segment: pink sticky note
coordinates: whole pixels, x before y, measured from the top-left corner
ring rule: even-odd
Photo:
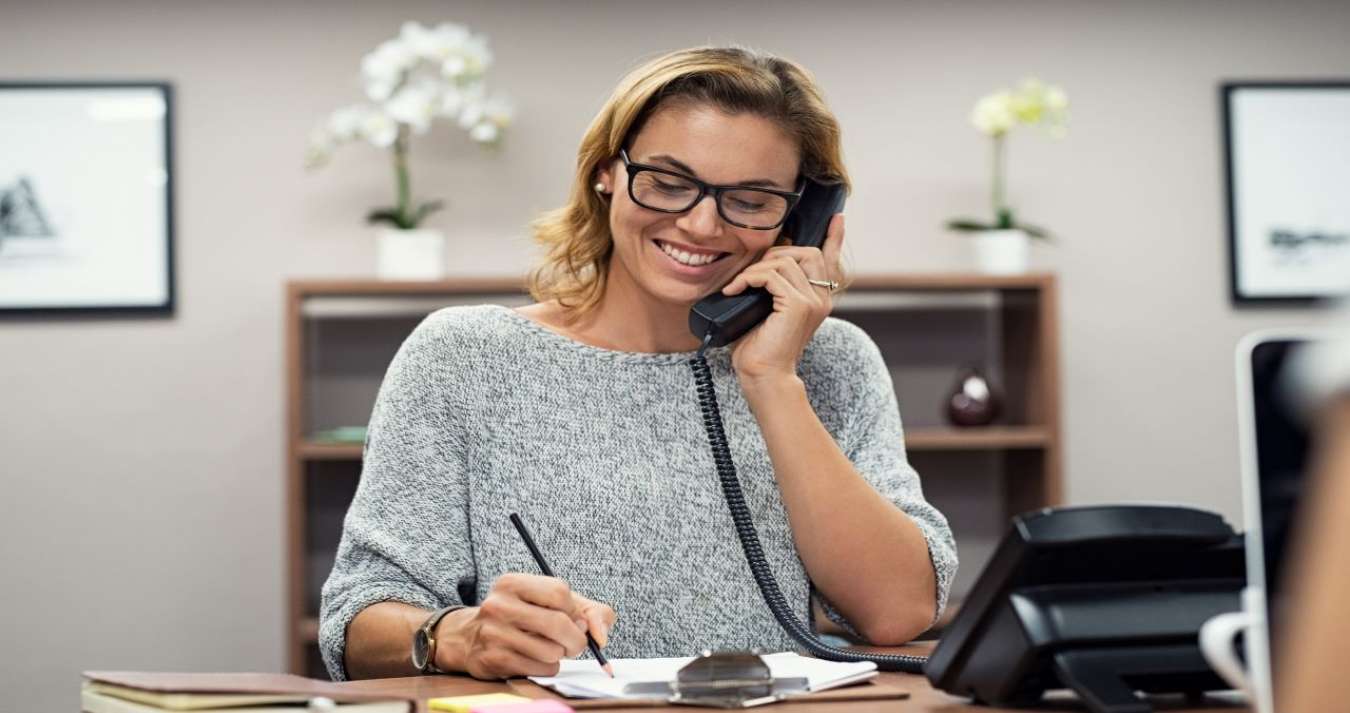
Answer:
[[[555,699],[538,699],[530,702],[492,705],[471,708],[469,713],[575,713],[573,708]]]

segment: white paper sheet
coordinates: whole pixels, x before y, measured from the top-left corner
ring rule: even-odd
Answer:
[[[562,695],[575,698],[641,698],[624,693],[627,684],[647,682],[674,682],[680,668],[692,661],[693,657],[640,659],[610,659],[616,678],[610,679],[594,660],[563,660],[558,676],[546,677],[530,677],[533,682],[553,689]],[[877,674],[876,665],[870,662],[844,663],[806,657],[790,652],[762,655],[774,678],[807,678],[810,691],[814,692],[866,680]]]

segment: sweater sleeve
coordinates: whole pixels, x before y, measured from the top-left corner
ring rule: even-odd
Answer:
[[[461,602],[459,583],[471,583],[474,572],[468,526],[462,429],[454,417],[463,376],[456,376],[456,346],[449,320],[438,313],[429,317],[406,339],[386,372],[369,423],[360,482],[346,516],[334,567],[322,590],[319,642],[325,664],[334,681],[347,679],[344,661],[347,627],[359,612],[376,602],[395,601],[430,609]]]
[[[936,580],[936,622],[945,608],[950,588],[958,564],[954,538],[945,516],[924,498],[919,476],[907,459],[899,410],[890,373],[876,344],[860,328],[843,322],[845,332],[850,335],[848,348],[830,351],[837,357],[849,361],[840,378],[848,380],[849,386],[839,392],[851,394],[850,403],[845,405],[845,425],[840,440],[840,447],[866,481],[884,497],[911,518],[925,537]],[[816,593],[827,617],[862,639],[855,628],[822,596]],[[904,577],[906,573],[896,573],[895,577]]]

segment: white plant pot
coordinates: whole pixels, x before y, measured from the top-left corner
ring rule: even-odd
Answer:
[[[980,272],[988,274],[1020,274],[1028,272],[1030,255],[1030,235],[1019,229],[978,231],[971,236],[975,268]]]
[[[405,230],[383,226],[378,229],[376,237],[376,276],[383,280],[440,280],[447,276],[447,261],[446,238],[438,229],[419,229]]]

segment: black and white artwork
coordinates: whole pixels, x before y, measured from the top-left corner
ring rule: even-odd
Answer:
[[[1350,82],[1232,82],[1222,86],[1227,152],[1230,267],[1233,300],[1237,303],[1298,302],[1350,294]]]
[[[166,314],[173,310],[172,242],[171,89],[166,83],[0,83],[0,312],[128,311]]]

